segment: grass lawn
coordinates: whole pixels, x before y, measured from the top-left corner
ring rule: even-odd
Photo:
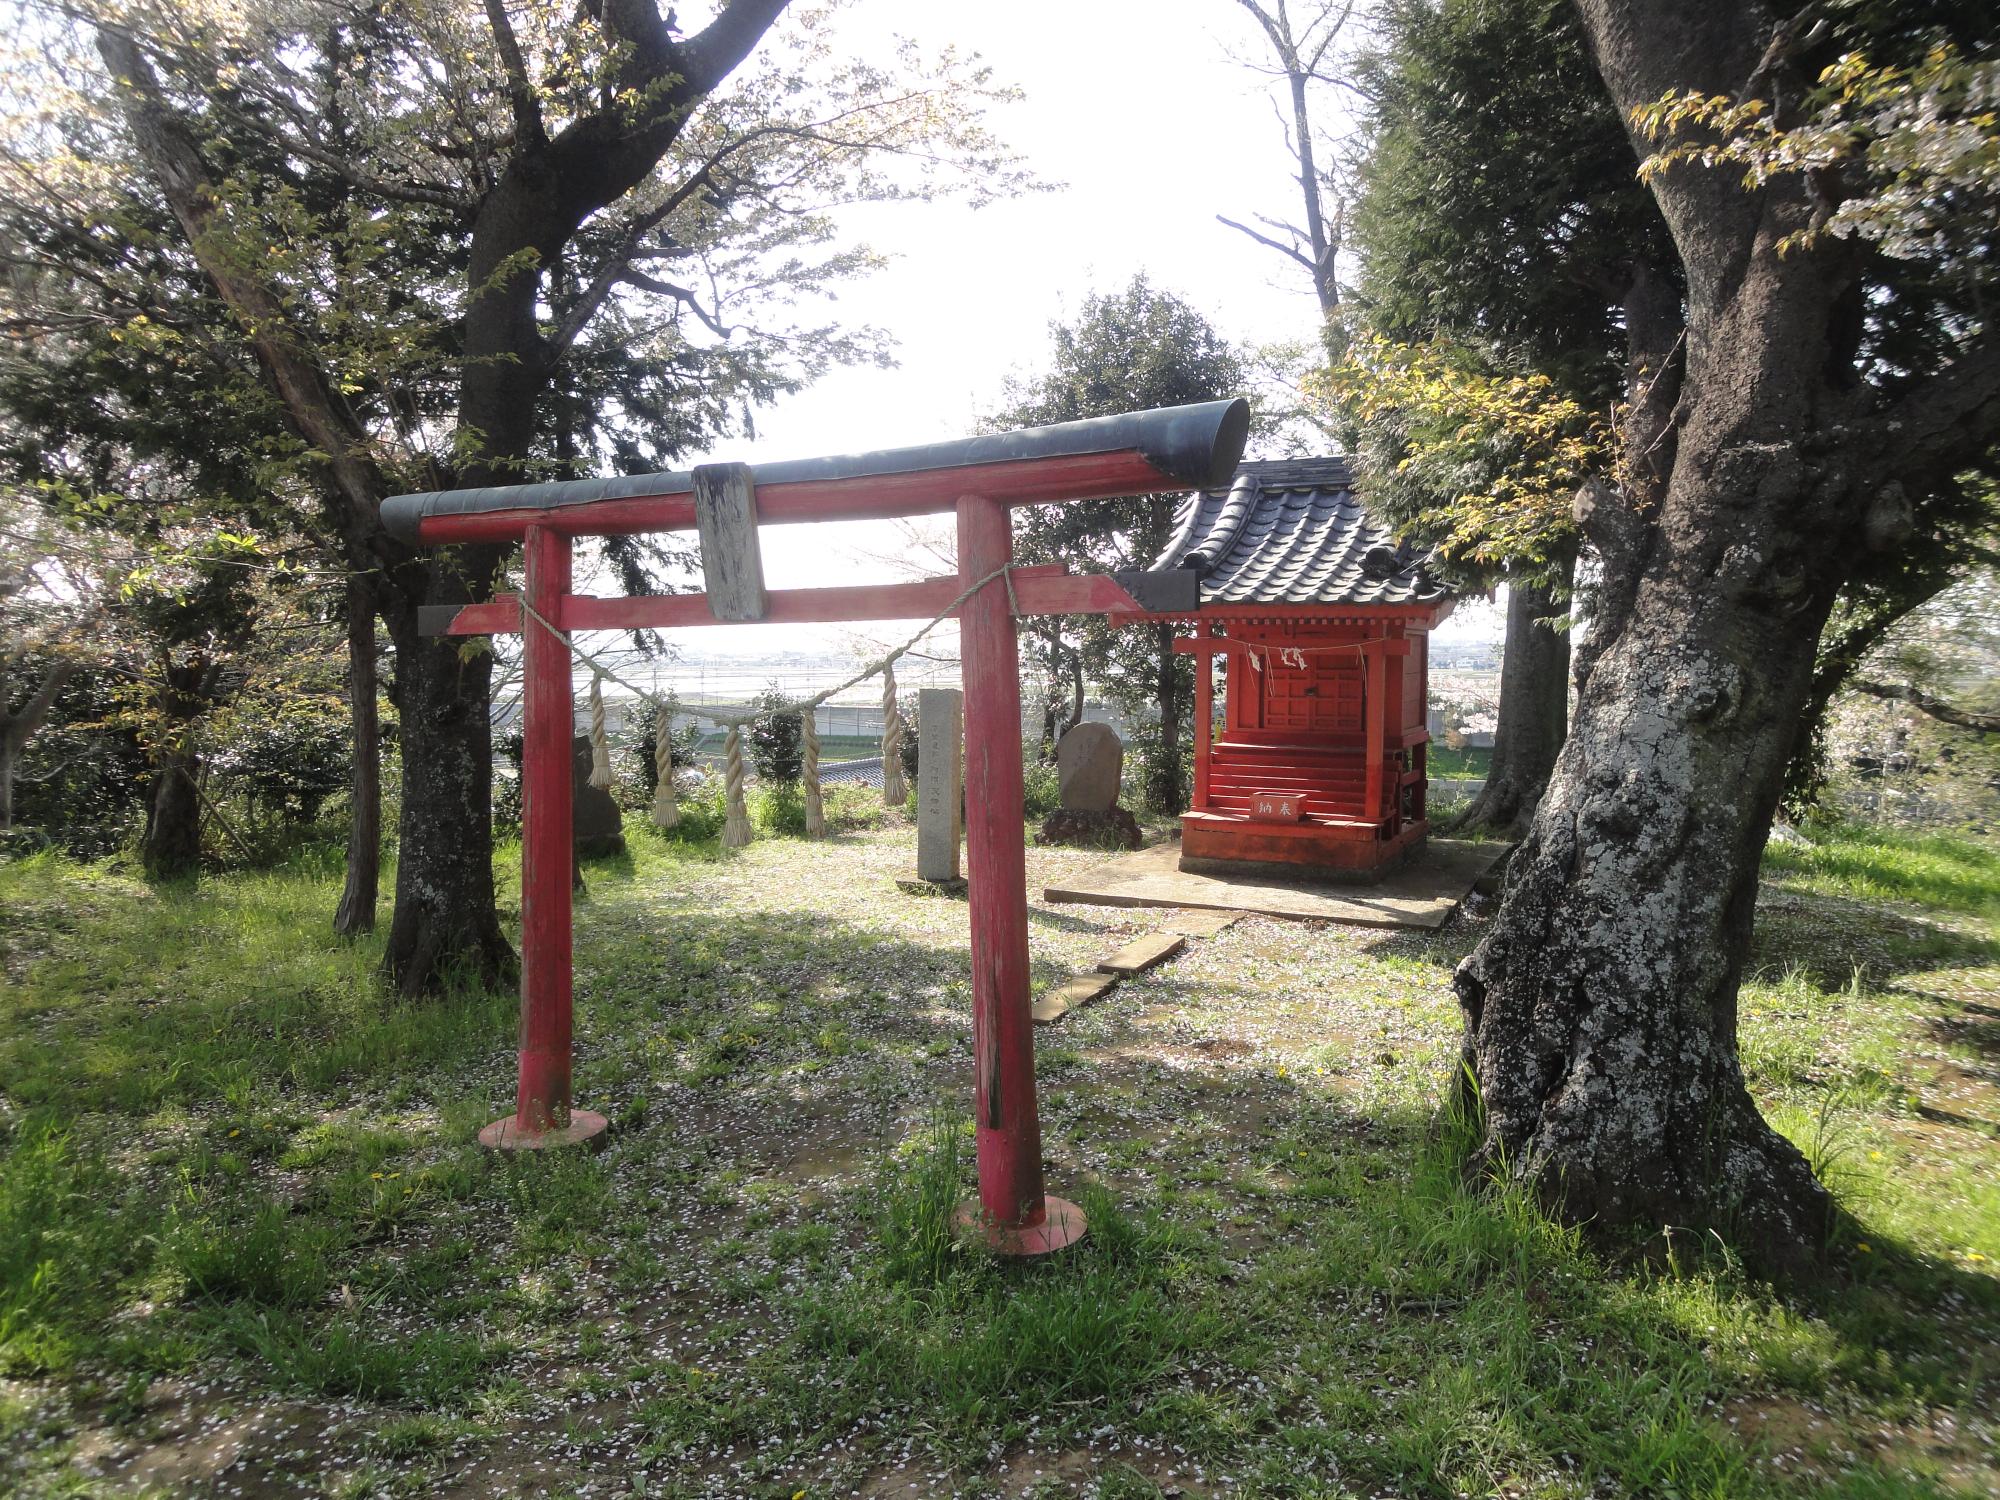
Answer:
[[[1471,747],[1455,750],[1447,746],[1441,741],[1434,741],[1427,748],[1426,770],[1432,778],[1485,778],[1490,770],[1492,752],[1490,747]]]
[[[630,856],[593,865],[577,928],[578,1101],[613,1117],[609,1149],[540,1159],[482,1155],[475,1128],[512,1107],[514,1000],[475,994],[409,1007],[376,987],[377,946],[328,936],[339,873],[299,870],[154,891],[128,873],[39,857],[0,867],[0,1489],[29,1494],[856,1496],[1837,1496],[1992,1495],[2000,1482],[2000,857],[1970,845],[1848,832],[1773,851],[1742,1018],[1745,1065],[1768,1111],[1811,1155],[1851,1213],[1821,1286],[1761,1288],[1699,1237],[1609,1264],[1510,1194],[1460,1182],[1460,1130],[1436,1110],[1457,1046],[1450,968],[1480,935],[1476,912],[1432,936],[1245,920],[1038,1036],[1049,1185],[1090,1212],[1091,1237],[1048,1264],[1000,1264],[945,1233],[946,1215],[971,1186],[965,906],[898,892],[914,838],[894,828],[815,844],[767,839],[732,858],[636,832]],[[1050,984],[1148,929],[1144,912],[1033,906],[1036,982]],[[1031,850],[1030,888],[1100,856]]]

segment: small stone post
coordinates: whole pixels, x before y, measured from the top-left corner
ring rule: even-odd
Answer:
[[[927,882],[946,883],[961,879],[960,851],[963,789],[962,691],[926,688],[919,693],[918,840],[918,878]]]

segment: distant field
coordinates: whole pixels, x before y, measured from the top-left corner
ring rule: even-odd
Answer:
[[[823,736],[821,740],[821,757],[826,761],[868,758],[878,755],[880,751],[880,738],[861,736]],[[705,752],[721,753],[725,735],[719,730],[701,740],[699,748]]]

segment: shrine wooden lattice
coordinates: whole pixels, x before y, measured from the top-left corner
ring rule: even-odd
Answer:
[[[607,1128],[604,1116],[572,1105],[572,635],[582,631],[690,627],[750,619],[773,624],[959,618],[964,688],[967,865],[979,1201],[961,1211],[1002,1252],[1033,1255],[1062,1247],[1085,1232],[1082,1212],[1045,1192],[1035,1089],[1027,924],[1017,615],[1096,613],[1135,619],[1186,610],[1196,599],[1194,574],[1069,575],[1060,569],[1012,565],[1012,507],[1213,486],[1234,470],[1248,432],[1248,405],[1238,399],[874,453],[758,466],[714,465],[688,472],[409,495],[387,501],[382,516],[391,533],[416,544],[520,542],[526,558],[521,596],[426,611],[426,630],[455,636],[523,633],[524,714],[521,1022],[516,1112],[485,1127],[480,1139],[496,1149],[537,1149],[592,1140]],[[958,536],[958,575],[896,584],[765,591],[754,553],[758,525],[891,518],[953,512]],[[576,538],[700,528],[712,553],[702,558],[709,594],[602,598],[573,593],[572,558]]]

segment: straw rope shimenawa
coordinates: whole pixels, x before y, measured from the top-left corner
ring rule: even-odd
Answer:
[[[672,716],[668,705],[664,701],[655,704],[655,755],[656,783],[652,813],[655,826],[665,831],[677,826],[680,817],[675,792],[672,763]]]
[[[605,723],[605,708],[602,690],[602,674],[593,673],[589,692],[591,769],[588,781],[590,786],[599,790],[610,790],[612,779]]]
[[[741,730],[766,713],[795,712],[802,716],[802,738],[809,749],[804,783],[810,833],[814,807],[824,807],[818,777],[818,741],[814,710],[832,698],[880,673],[885,677],[885,723],[883,745],[885,803],[897,807],[907,795],[900,763],[901,720],[894,710],[894,664],[988,584],[1001,579],[1009,597],[1010,612],[1019,619],[1019,604],[1013,588],[1010,562],[988,573],[968,586],[941,612],[903,642],[836,685],[805,699],[771,705],[761,713],[706,716],[725,727],[725,823],[722,841],[725,847],[741,847],[752,839],[743,784]],[[641,687],[620,675],[547,619],[523,598],[519,601],[523,615],[561,643],[574,658],[592,669],[592,785],[596,781],[599,749],[604,745],[601,683],[607,679],[656,709],[656,764],[660,775],[653,813],[656,824],[667,829],[679,821],[671,784],[671,761],[667,752],[670,712],[667,698]],[[605,779],[602,786],[610,785],[608,746],[604,751]],[[890,799],[891,771],[899,794]]]
[[[741,726],[733,723],[728,726],[725,745],[725,786],[727,811],[721,842],[725,848],[743,847],[751,841],[752,834],[744,798],[744,772],[741,745]]]
[[[881,743],[883,766],[882,786],[885,805],[892,808],[901,806],[907,798],[907,789],[902,769],[901,757],[904,729],[897,703],[897,686],[892,662],[884,668],[882,701],[884,724]]]
[[[819,780],[820,748],[816,708],[808,708],[801,711],[802,761],[804,792],[805,833],[808,838],[819,838],[825,835],[824,809]]]

